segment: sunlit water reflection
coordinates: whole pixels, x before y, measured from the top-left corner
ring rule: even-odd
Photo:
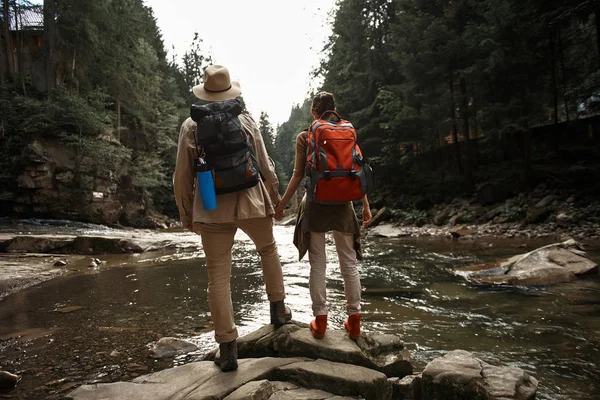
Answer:
[[[360,266],[363,287],[377,293],[363,295],[364,331],[398,334],[406,341],[418,371],[432,359],[452,349],[466,349],[492,364],[520,366],[540,380],[539,399],[590,399],[600,393],[600,282],[597,278],[546,288],[495,288],[470,286],[449,273],[453,268],[525,252],[516,241],[494,241],[495,246],[462,244],[443,240],[409,239],[390,240],[366,238],[365,259]],[[97,273],[60,278],[17,293],[0,302],[0,367],[24,374],[23,382],[9,394],[34,398],[58,398],[77,384],[122,380],[189,361],[192,357],[181,357],[175,360],[156,361],[146,357],[147,344],[164,336],[186,337],[199,345],[202,353],[214,346],[206,297],[206,275],[202,251],[195,254],[182,253],[152,261],[136,262]],[[232,296],[240,335],[269,323],[268,306],[258,257],[249,239],[240,232],[234,254]],[[309,266],[307,261],[298,261],[297,252],[291,241],[292,228],[276,227],[287,292],[287,302],[293,310],[295,320],[309,322],[312,317],[308,287]],[[345,314],[343,286],[332,241],[328,239],[328,291],[330,326],[341,329]],[[83,306],[81,310],[65,314],[57,311],[67,306]],[[374,289],[390,289],[382,294]],[[528,243],[532,249],[541,243]]]

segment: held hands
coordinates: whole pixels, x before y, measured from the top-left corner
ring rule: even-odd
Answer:
[[[285,204],[280,200],[275,207],[275,218],[277,221],[281,221],[283,219],[284,213]]]

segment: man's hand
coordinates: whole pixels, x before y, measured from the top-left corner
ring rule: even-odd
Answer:
[[[363,207],[362,213],[363,227],[367,227],[371,221],[372,217],[371,210],[370,212],[370,208],[368,205],[365,207]]]
[[[282,201],[279,201],[277,205],[275,207],[275,218],[277,221],[281,221],[283,218],[284,214],[284,210],[285,206]]]

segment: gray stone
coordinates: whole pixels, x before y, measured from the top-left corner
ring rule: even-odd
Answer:
[[[558,226],[564,227],[569,225],[572,221],[571,217],[566,213],[562,212],[556,216],[556,222]]]
[[[536,207],[528,209],[527,214],[526,212],[525,222],[529,224],[536,224],[541,223],[547,220],[550,215],[552,214],[552,210],[547,207],[542,208]]]
[[[477,358],[471,353],[461,350],[455,350],[442,357],[434,360],[428,364],[422,374],[422,398],[429,400],[457,400],[462,399],[485,400],[493,399],[502,400],[526,400],[533,399],[537,390],[538,381],[519,368],[513,367],[498,367],[490,365]]]
[[[535,205],[536,208],[543,208],[547,207],[551,205],[555,199],[553,195],[547,195],[537,203]]]
[[[587,257],[580,244],[573,240],[568,240],[564,242],[548,245],[525,254],[519,255],[492,263],[478,265],[456,269],[455,274],[463,277],[472,283],[510,285],[546,285],[574,280],[580,277],[598,272],[598,265]]]
[[[273,393],[273,388],[271,384],[268,380],[261,380],[259,381],[255,381],[249,382],[242,386],[226,397],[222,400],[268,400]]]
[[[388,381],[392,384],[392,388],[393,392],[392,397],[393,400],[422,400],[421,389],[421,375],[409,375],[402,378],[389,378]]]
[[[385,375],[377,371],[358,366],[339,363],[320,359],[313,361],[299,362],[278,368],[275,372],[275,376],[279,380],[291,381],[302,386],[324,390],[343,396],[361,396],[368,400],[391,399],[392,389]]]
[[[450,218],[451,212],[450,208],[447,208],[438,212],[437,212],[433,219],[433,223],[437,226],[440,226],[445,224],[448,220]]]
[[[96,236],[44,235],[10,235],[0,240],[0,252],[17,253],[55,253],[66,254],[70,253],[91,255],[108,254],[139,253],[144,252],[144,248],[135,242],[143,243],[142,240],[134,242],[134,241],[120,237]],[[100,259],[95,264],[101,264]]]
[[[356,342],[348,338],[345,330],[328,329],[324,339],[315,339],[310,332],[307,324],[294,321],[276,330],[272,325],[267,325],[238,339],[238,358],[283,357],[306,357],[314,359],[323,359],[335,362],[353,364],[380,371],[387,367],[388,374],[392,371],[410,371],[403,374],[412,373],[412,365],[410,361],[410,355],[399,338],[392,335],[372,334],[363,334]],[[201,358],[205,360],[219,360],[219,354],[218,349]]]
[[[24,235],[22,236],[18,235],[9,238],[1,243],[0,244],[0,251],[11,253],[49,253],[58,252],[66,247],[70,246],[74,240],[74,236],[65,236],[59,237],[42,235],[38,236]]]
[[[394,353],[402,351],[404,349],[404,345],[402,341],[398,336],[389,334],[382,334],[374,333],[367,335],[361,335],[356,343],[360,349],[372,357],[376,357],[386,353]]]
[[[273,393],[269,399],[270,400],[356,400],[356,397],[350,397],[340,396],[324,391],[316,389],[310,389],[304,388],[289,382],[271,381],[271,386],[273,389]]]
[[[172,337],[163,337],[150,349],[149,354],[150,357],[159,359],[162,358],[172,357],[178,355],[187,353],[198,350],[197,346],[190,342],[180,339]]]
[[[504,205],[500,205],[484,214],[482,218],[483,222],[491,221],[505,211],[505,209]]]
[[[9,389],[15,387],[21,379],[21,376],[13,374],[7,371],[0,371],[0,389]]]
[[[410,355],[408,349],[404,349],[391,359],[391,361],[380,367],[379,370],[383,373],[388,377],[398,377],[402,378],[413,373],[413,369]]]
[[[196,362],[146,375],[137,378],[130,382],[122,382],[103,384],[85,385],[80,387],[68,394],[68,398],[79,400],[123,399],[134,400],[161,400],[173,398],[192,398],[198,400],[209,400],[223,398],[248,382],[265,379],[281,366],[297,363],[302,360],[292,358],[264,358],[260,359],[244,359],[238,361],[238,370],[224,374],[213,362]]]
[[[58,267],[66,266],[67,265],[67,261],[63,260],[60,260],[56,261],[53,265],[53,266]]]
[[[377,369],[377,364],[367,357],[356,344],[355,342],[348,337],[346,331],[328,329],[323,339],[314,339],[309,329],[302,329],[290,334],[288,341],[284,344],[286,351],[292,355],[308,357],[315,359],[320,358],[337,362],[363,366],[368,368]]]
[[[451,226],[455,226],[458,222],[465,214],[464,212],[460,211],[458,213],[453,216],[449,219],[449,225]]]
[[[450,231],[451,236],[455,238],[463,237],[471,235],[476,232],[475,230],[468,227],[464,225],[462,225],[455,228]]]
[[[368,230],[369,234],[375,237],[392,238],[406,236],[400,229],[396,228],[391,225],[387,224],[382,224]]]

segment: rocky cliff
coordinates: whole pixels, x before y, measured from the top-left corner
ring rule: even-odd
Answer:
[[[77,146],[67,146],[38,138],[27,145],[18,161],[20,173],[12,190],[3,191],[0,199],[4,214],[21,217],[33,217],[62,218],[104,224],[119,224],[131,226],[152,228],[165,226],[165,218],[153,212],[142,195],[133,185],[128,173],[127,162],[113,163],[99,162],[98,156],[80,156]]]

